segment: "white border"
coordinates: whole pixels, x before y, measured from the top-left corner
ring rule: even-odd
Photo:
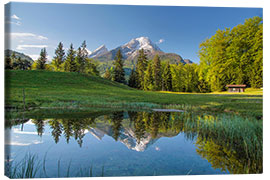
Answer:
[[[155,5],[178,6],[195,6],[228,7],[263,7],[264,35],[264,101],[264,156],[263,175],[211,175],[189,176],[170,176],[131,177],[119,177],[101,178],[106,180],[127,179],[155,179],[159,180],[164,179],[189,179],[193,180],[198,179],[216,180],[217,178],[227,180],[228,178],[233,179],[245,178],[246,179],[269,179],[270,171],[268,163],[269,163],[269,155],[270,150],[268,141],[269,141],[269,129],[270,127],[269,122],[270,120],[268,110],[269,109],[268,105],[269,95],[268,96],[269,89],[269,85],[268,81],[270,76],[269,75],[270,71],[266,71],[268,70],[270,58],[268,53],[269,49],[269,36],[267,32],[270,32],[269,25],[269,17],[270,7],[266,5],[268,0],[90,0],[57,0],[57,3],[87,4],[113,4],[124,5]],[[1,57],[0,61],[1,75],[0,81],[1,81],[1,101],[0,105],[1,119],[0,128],[2,134],[0,136],[1,147],[0,164],[0,179],[9,179],[3,175],[4,163],[4,145],[4,100],[4,34],[4,4],[11,2],[7,0],[2,0],[0,10],[1,22],[1,28],[0,32],[2,39],[0,46],[0,53]],[[13,2],[21,2],[44,3],[56,3],[55,0],[16,0]],[[70,180],[87,179],[85,178],[67,178]],[[57,180],[54,178],[50,178],[50,180]],[[99,178],[89,178],[94,180]]]

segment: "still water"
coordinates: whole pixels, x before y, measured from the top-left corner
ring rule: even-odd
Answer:
[[[194,117],[184,113],[178,112],[144,112],[122,111],[114,111],[116,112],[93,113],[85,114],[81,116],[75,114],[71,115],[53,118],[32,118],[20,120],[19,123],[13,124],[5,128],[6,139],[5,144],[6,174],[10,173],[15,166],[20,166],[20,162],[29,155],[35,157],[34,162],[37,167],[37,172],[35,177],[62,177],[107,176],[140,176],[163,175],[225,174],[232,173],[240,167],[237,163],[243,161],[238,159],[241,155],[238,156],[235,151],[223,147],[219,149],[222,145],[210,138],[206,139],[199,136],[192,124]],[[224,156],[224,151],[231,152],[231,156],[238,162],[234,164],[234,160],[228,162],[230,152]]]

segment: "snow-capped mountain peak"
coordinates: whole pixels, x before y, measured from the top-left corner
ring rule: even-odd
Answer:
[[[133,58],[137,55],[139,50],[142,49],[144,49],[146,53],[150,54],[158,51],[161,52],[162,52],[160,48],[147,37],[138,37],[133,39],[127,43],[119,47],[121,50],[123,57],[126,57]]]
[[[95,50],[88,56],[91,58],[96,57],[96,56],[104,54],[108,52],[108,50],[105,45],[102,45]]]
[[[147,37],[138,37],[133,39],[129,42],[122,46],[120,47],[124,48],[126,47],[130,49],[131,50],[140,50],[138,49],[150,50],[161,51],[160,48]]]

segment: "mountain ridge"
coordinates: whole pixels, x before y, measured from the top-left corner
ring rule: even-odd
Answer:
[[[15,51],[10,49],[6,49],[4,52],[6,57],[7,56],[11,56],[14,51],[15,55],[16,58],[21,57],[22,61],[24,59],[32,63],[35,61],[29,56],[23,53]]]
[[[134,64],[137,60],[139,52],[140,49],[144,49],[145,52],[148,58],[148,59],[152,59],[157,53],[159,55],[161,60],[169,60],[171,63],[176,64],[182,63],[185,64],[190,64],[194,63],[190,60],[186,61],[179,55],[175,53],[168,53],[164,52],[159,48],[157,44],[153,43],[148,37],[137,37],[139,38],[134,38],[132,39],[128,42],[123,45],[121,45],[109,51],[108,50],[104,45],[101,46],[92,52],[99,52],[100,47],[105,48],[107,49],[102,52],[103,53],[90,54],[89,58],[90,57],[101,62],[106,62],[114,60],[115,57],[118,50],[120,50],[122,54],[124,60],[128,62],[130,61],[134,62],[131,64]]]

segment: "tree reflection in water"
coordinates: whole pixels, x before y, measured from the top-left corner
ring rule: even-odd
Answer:
[[[71,137],[76,140],[80,147],[82,147],[85,134],[90,129],[99,129],[106,134],[119,141],[128,136],[135,139],[135,143],[140,144],[143,140],[151,145],[150,141],[155,142],[158,138],[165,137],[172,137],[184,132],[186,140],[196,140],[197,153],[202,157],[208,160],[214,168],[218,168],[235,174],[240,173],[262,173],[262,129],[259,121],[247,120],[243,118],[234,116],[222,116],[198,115],[190,113],[164,112],[148,112],[121,111],[115,112],[108,115],[102,115],[97,117],[77,118],[48,119],[48,124],[52,130],[51,133],[54,139],[55,143],[58,143],[61,136],[63,134],[68,144]],[[38,135],[42,136],[44,131],[45,121],[40,119],[31,119],[37,128]],[[144,150],[149,146],[145,146],[142,150]]]

